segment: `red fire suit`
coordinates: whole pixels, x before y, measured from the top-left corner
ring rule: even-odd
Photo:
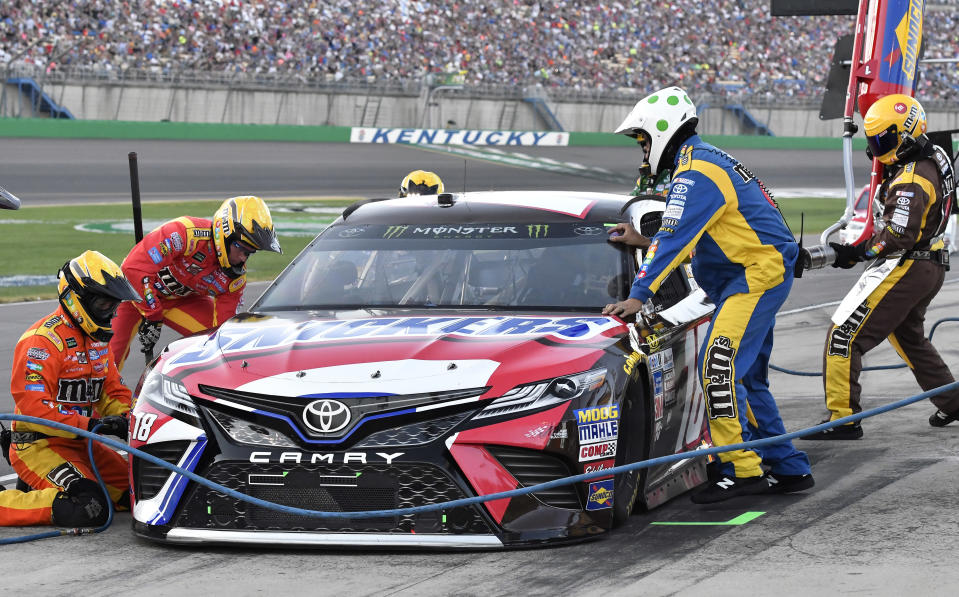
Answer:
[[[126,277],[141,295],[143,302],[125,302],[121,304],[112,322],[114,334],[110,347],[121,370],[128,355],[129,347],[142,319],[161,321],[183,336],[217,327],[235,314],[241,302],[246,282],[245,274],[232,280],[221,268],[215,250],[212,235],[212,222],[208,219],[185,216],[166,223],[149,233],[135,246],[124,260],[121,267]]]
[[[11,378],[11,387],[16,413],[43,418],[87,430],[91,416],[123,415],[131,409],[131,392],[123,383],[106,343],[95,341],[74,325],[63,306],[35,323],[21,337],[15,347]],[[44,525],[52,522],[52,505],[58,492],[79,476],[95,480],[88,457],[86,441],[69,432],[41,425],[17,421],[12,423],[13,437],[9,455],[11,464],[18,476],[37,491],[25,492],[10,490],[0,492],[0,526]],[[125,458],[97,442],[94,446],[94,459],[114,501],[130,488]]]

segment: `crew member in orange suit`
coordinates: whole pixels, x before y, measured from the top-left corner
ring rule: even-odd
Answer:
[[[41,418],[88,430],[99,427],[99,432],[127,439],[128,415],[131,405],[131,392],[123,383],[107,344],[112,336],[110,322],[120,302],[140,300],[117,264],[96,251],[86,251],[63,266],[59,274],[59,307],[32,325],[20,338],[15,348],[11,379],[11,389],[17,414]],[[52,524],[71,527],[99,526],[105,523],[108,514],[106,499],[95,479],[88,456],[87,441],[70,432],[39,424],[15,421],[4,442],[9,461],[19,477],[32,491],[13,489],[0,492],[0,526],[16,526]],[[97,442],[93,447],[96,465],[114,502],[124,504],[129,488],[127,464],[123,457]]]

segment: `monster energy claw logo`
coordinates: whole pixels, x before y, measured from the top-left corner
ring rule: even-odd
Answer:
[[[736,350],[729,337],[717,336],[707,351],[703,376],[709,419],[716,419],[721,417],[736,418],[737,414],[733,367]]]
[[[539,238],[548,236],[549,225],[541,224],[537,225],[527,225],[528,233],[529,238]]]
[[[383,238],[394,238],[398,237],[402,235],[408,230],[409,226],[407,225],[400,226],[389,226],[383,236]]]

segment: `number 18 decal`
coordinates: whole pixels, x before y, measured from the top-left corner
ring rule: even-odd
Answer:
[[[152,427],[157,419],[157,414],[153,413],[136,413],[134,426],[132,434],[132,438],[141,441],[147,441],[152,431]]]

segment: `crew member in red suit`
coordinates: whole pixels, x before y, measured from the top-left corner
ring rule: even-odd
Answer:
[[[164,323],[183,336],[218,327],[237,312],[246,283],[245,262],[258,249],[282,253],[274,228],[270,212],[263,200],[255,196],[240,196],[227,199],[215,213],[212,220],[186,216],[167,222],[145,236],[131,251],[122,263],[123,272],[143,298],[140,303],[122,303],[112,323],[114,334],[109,346],[121,369],[128,355],[133,336],[138,334],[143,353],[151,355]]]

